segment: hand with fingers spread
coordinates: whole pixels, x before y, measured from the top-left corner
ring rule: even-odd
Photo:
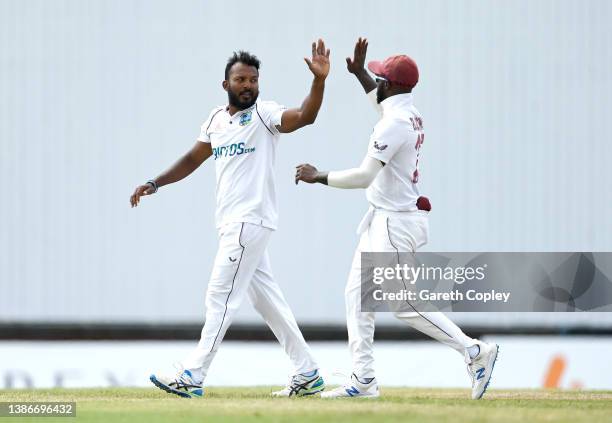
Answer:
[[[370,76],[365,67],[366,55],[367,55],[368,41],[366,38],[359,37],[355,45],[354,50],[353,58],[348,57],[346,58],[347,70],[354,75],[358,80],[366,93],[368,93],[375,89],[377,85],[374,79]]]
[[[330,50],[326,48],[323,40],[319,38],[318,42],[312,42],[312,58],[304,58],[305,61],[314,77],[312,81],[311,88],[309,93],[302,103],[300,107],[288,109],[284,111],[280,124],[276,128],[282,133],[290,133],[303,127],[314,123],[322,104],[326,78],[329,74],[330,66],[329,55],[330,57]]]
[[[367,39],[359,37],[355,45],[353,58],[348,57],[346,58],[347,66],[348,71],[353,74],[357,74],[361,72],[365,72],[365,63],[368,45]]]
[[[324,41],[320,38],[317,43],[313,42],[312,45],[312,59],[304,58],[304,59],[310,70],[316,78],[324,79],[328,76],[330,68],[330,63],[329,58],[330,54],[330,50],[326,49]]]

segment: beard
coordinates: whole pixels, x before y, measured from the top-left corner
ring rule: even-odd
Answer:
[[[239,94],[236,94],[230,90],[228,90],[228,101],[230,105],[235,107],[240,110],[243,110],[249,108],[254,105],[258,97],[258,93],[251,91],[244,91]],[[246,92],[251,94],[250,99],[246,101],[242,101],[239,96]]]
[[[377,87],[376,95],[377,103],[379,104],[387,98],[386,93],[385,95],[383,87],[380,83]]]

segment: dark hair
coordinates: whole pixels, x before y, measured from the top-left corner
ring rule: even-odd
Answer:
[[[259,71],[260,64],[260,60],[256,56],[251,54],[248,52],[241,50],[237,52],[233,52],[233,55],[229,57],[228,61],[225,68],[225,80],[228,80],[229,76],[229,72],[231,68],[234,64],[239,62],[244,64],[248,66],[253,66]]]

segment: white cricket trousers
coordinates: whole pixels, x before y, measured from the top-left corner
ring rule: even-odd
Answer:
[[[205,378],[212,361],[224,336],[243,300],[247,296],[257,312],[261,315],[284,349],[294,368],[295,373],[303,373],[319,369],[303,337],[292,312],[272,274],[267,249],[267,245],[273,230],[262,226],[248,223],[234,223],[223,226],[219,232],[219,245],[206,295],[206,310],[205,323],[201,333],[201,338],[196,348],[182,363],[183,368],[201,372],[201,377]]]
[[[353,365],[353,372],[360,378],[375,377],[373,350],[373,342],[375,327],[375,312],[361,312],[361,252],[413,252],[427,243],[428,233],[428,219],[426,211],[408,212],[392,212],[370,209],[362,221],[358,230],[361,234],[359,244],[355,252],[345,292],[348,336]],[[413,312],[394,312],[395,317],[431,337],[453,348],[465,356],[467,348],[475,344],[475,340],[466,336],[457,325],[440,312]]]

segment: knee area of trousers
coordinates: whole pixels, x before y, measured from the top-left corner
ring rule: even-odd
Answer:
[[[422,316],[415,312],[393,312],[394,317],[400,320],[409,320],[421,317]]]

